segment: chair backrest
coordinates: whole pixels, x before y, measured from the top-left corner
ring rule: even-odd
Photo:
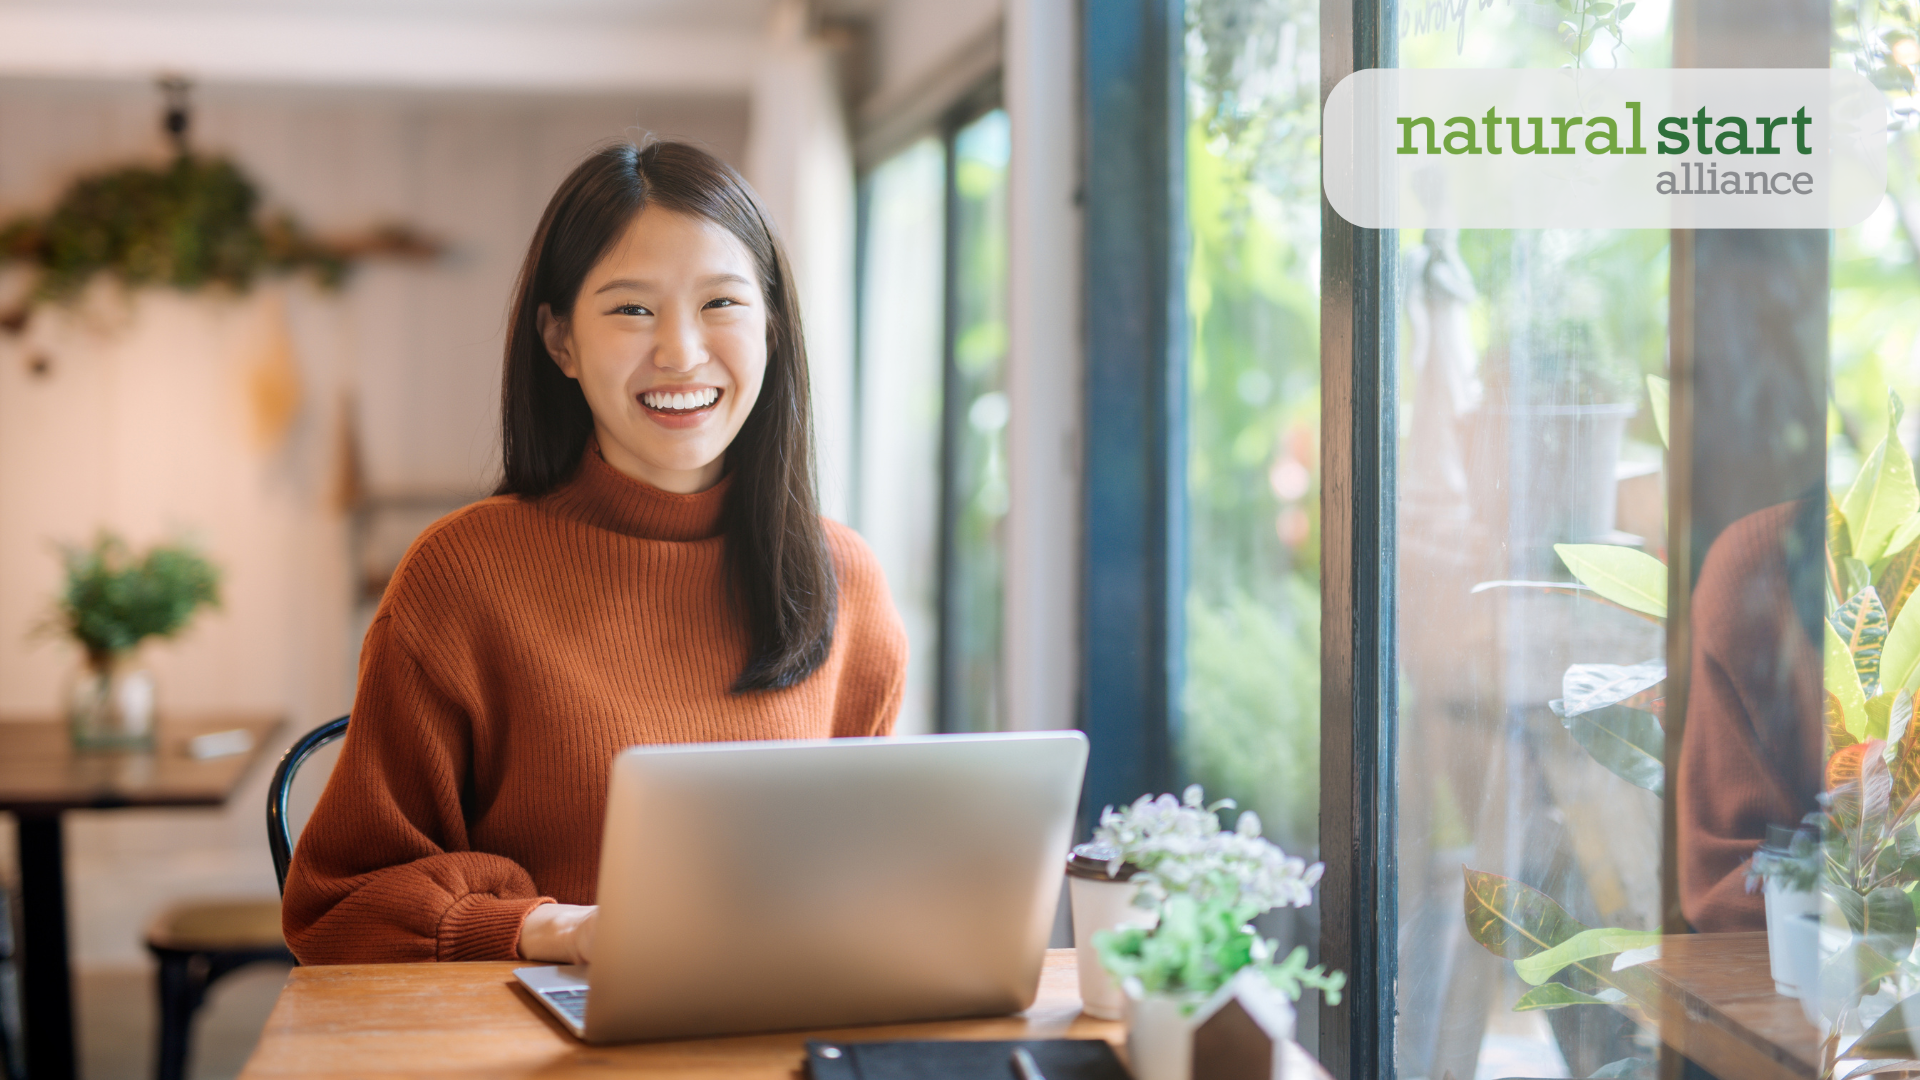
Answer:
[[[277,766],[268,792],[267,823],[268,840],[280,889],[283,893],[296,838],[312,808],[313,799],[297,800],[293,797],[296,777],[315,755],[344,737],[349,717],[343,716],[317,727],[292,745]],[[323,755],[329,759],[338,754],[336,749]],[[330,773],[331,760],[325,762]]]

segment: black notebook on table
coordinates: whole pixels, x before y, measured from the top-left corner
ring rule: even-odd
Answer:
[[[948,1040],[940,1041],[836,1042],[812,1040],[807,1043],[807,1076],[815,1080],[1020,1080],[1011,1055],[1016,1046],[1026,1048],[1047,1080],[1131,1080],[1110,1046],[1105,1040],[1047,1040],[997,1041]]]

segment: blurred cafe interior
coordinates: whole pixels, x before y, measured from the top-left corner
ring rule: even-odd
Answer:
[[[1194,784],[1255,814],[1266,839],[1325,871],[1310,902],[1261,914],[1257,933],[1346,976],[1343,1000],[1300,997],[1293,1040],[1340,1080],[1897,1075],[1920,1066],[1920,962],[1912,958],[1920,899],[1920,614],[1903,619],[1920,572],[1920,102],[1920,13],[1904,0],[568,0],[0,0],[0,817],[2,1076],[149,1077],[172,1025],[187,1033],[180,1077],[241,1076],[294,969],[277,945],[225,967],[165,966],[182,911],[275,913],[280,889],[262,825],[275,760],[300,737],[353,706],[361,644],[404,553],[429,524],[492,493],[501,476],[501,365],[516,274],[549,195],[584,157],[616,140],[693,142],[738,170],[758,194],[788,253],[805,323],[819,510],[858,532],[882,569],[909,646],[896,734],[1083,729],[1092,743],[1075,842],[1101,825],[1101,809]],[[1832,67],[1867,74],[1890,101],[1888,193],[1865,223],[1839,230],[1366,230],[1343,221],[1320,197],[1320,105],[1342,76],[1366,68]],[[80,626],[85,577],[154,550],[184,599],[111,653]],[[167,169],[206,199],[166,242],[103,262],[87,238],[138,216]],[[86,746],[76,701],[106,685],[149,702],[157,744]],[[182,271],[221,212],[260,238],[244,270]],[[1856,977],[1838,996],[1781,968],[1790,929]],[[217,798],[166,795],[166,756],[224,777]],[[22,746],[56,746],[80,793],[61,804]],[[39,1055],[54,1044],[46,986],[70,995],[72,1066]],[[44,905],[64,905],[63,979],[25,978],[55,950]],[[1052,944],[1075,941],[1064,899]]]

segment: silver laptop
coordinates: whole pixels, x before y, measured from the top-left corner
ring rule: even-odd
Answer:
[[[578,1036],[596,1043],[1014,1013],[1034,1001],[1080,795],[1088,742],[1077,730],[1021,733],[636,747],[620,753],[613,765],[597,896],[600,906],[591,967],[517,968],[517,978]]]

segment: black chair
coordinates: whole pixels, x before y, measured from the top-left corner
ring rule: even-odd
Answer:
[[[156,1074],[159,1080],[184,1080],[192,1020],[213,982],[234,970],[260,961],[295,962],[282,937],[279,902],[271,900],[208,900],[183,902],[164,911],[149,928],[146,945],[159,962],[158,983],[160,1014]],[[294,843],[288,817],[289,794],[295,774],[314,752],[344,735],[347,717],[337,718],[311,732],[290,747],[275,771],[268,797],[268,838],[279,886],[283,890]]]
[[[283,894],[295,842],[288,816],[290,793],[297,772],[316,751],[344,737],[350,717],[342,716],[320,726],[296,742],[286,753],[276,769],[268,794],[267,817],[268,841],[280,889]]]

